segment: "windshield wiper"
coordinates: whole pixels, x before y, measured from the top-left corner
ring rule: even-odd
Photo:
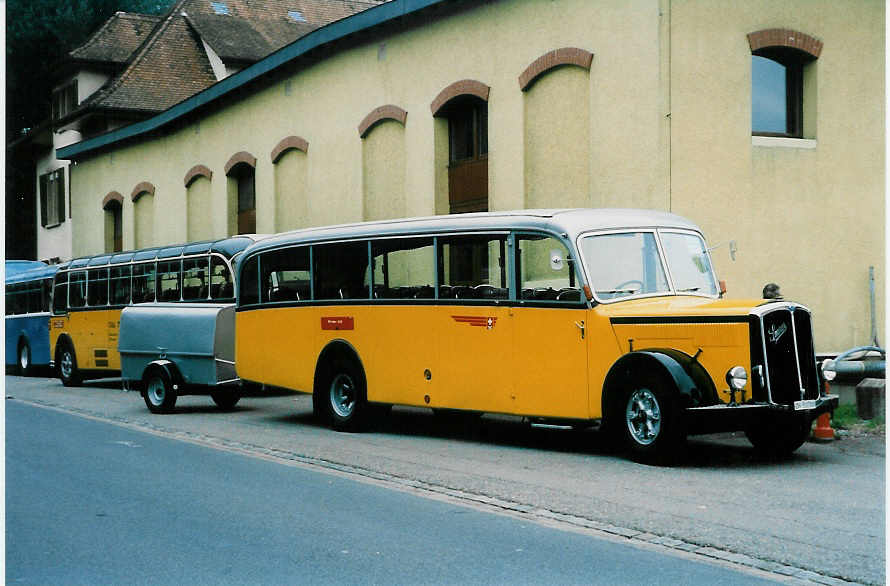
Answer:
[[[692,287],[690,288],[680,289],[676,290],[679,292],[696,292],[700,290],[702,288],[698,287]]]

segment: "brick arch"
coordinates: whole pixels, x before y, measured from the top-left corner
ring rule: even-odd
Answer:
[[[820,55],[823,46],[823,42],[808,34],[789,29],[765,29],[747,34],[751,53],[770,47],[783,47],[797,49],[817,59]]]
[[[212,179],[212,171],[207,166],[198,164],[192,167],[184,176],[184,185],[187,189],[193,181],[200,177],[205,177],[209,180]]]
[[[255,169],[257,160],[256,157],[245,151],[240,151],[232,156],[226,164],[225,167],[225,174],[229,175],[233,168],[240,163],[244,163]]]
[[[430,107],[433,116],[437,116],[445,105],[451,100],[462,95],[473,95],[487,102],[489,98],[490,87],[476,80],[465,79],[451,84],[441,91],[432,102]]]
[[[404,126],[406,122],[407,112],[403,109],[397,106],[391,104],[378,107],[369,113],[358,126],[358,130],[360,138],[364,138],[376,124],[386,120],[394,120],[400,123]]]
[[[521,91],[526,91],[543,74],[555,68],[569,65],[581,67],[589,71],[594,54],[581,48],[566,47],[551,51],[534,60],[518,78]]]
[[[111,191],[103,198],[102,203],[102,210],[108,209],[109,205],[115,202],[120,205],[123,206],[124,197],[118,192],[116,191]]]
[[[144,194],[155,195],[155,186],[149,182],[143,181],[136,185],[131,193],[131,201],[135,202]]]
[[[295,149],[308,154],[309,143],[304,138],[297,136],[288,136],[280,141],[271,151],[271,159],[273,164],[276,164],[278,161],[287,151]]]

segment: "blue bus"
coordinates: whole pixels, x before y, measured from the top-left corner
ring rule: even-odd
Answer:
[[[35,261],[5,261],[5,323],[6,365],[22,375],[32,374],[35,368],[50,365],[49,324],[53,278],[59,267]]]

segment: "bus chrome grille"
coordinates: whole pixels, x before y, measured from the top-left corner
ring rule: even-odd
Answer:
[[[775,304],[775,306],[761,306],[752,320],[752,368],[762,367],[764,388],[756,388],[756,376],[754,395],[755,400],[791,406],[796,401],[818,398],[820,394],[818,373],[816,364],[812,332],[811,314],[806,308],[797,305]]]

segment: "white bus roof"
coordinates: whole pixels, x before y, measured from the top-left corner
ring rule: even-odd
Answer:
[[[418,234],[443,234],[468,231],[533,230],[543,230],[558,234],[566,234],[573,240],[579,234],[593,230],[607,230],[631,228],[678,228],[700,231],[698,227],[689,220],[675,214],[653,210],[606,208],[599,209],[579,208],[578,209],[524,210],[459,214],[347,224],[297,230],[276,235],[255,243],[246,251],[244,256],[257,251],[277,248],[283,245],[302,242],[317,242],[381,236],[392,236]]]

